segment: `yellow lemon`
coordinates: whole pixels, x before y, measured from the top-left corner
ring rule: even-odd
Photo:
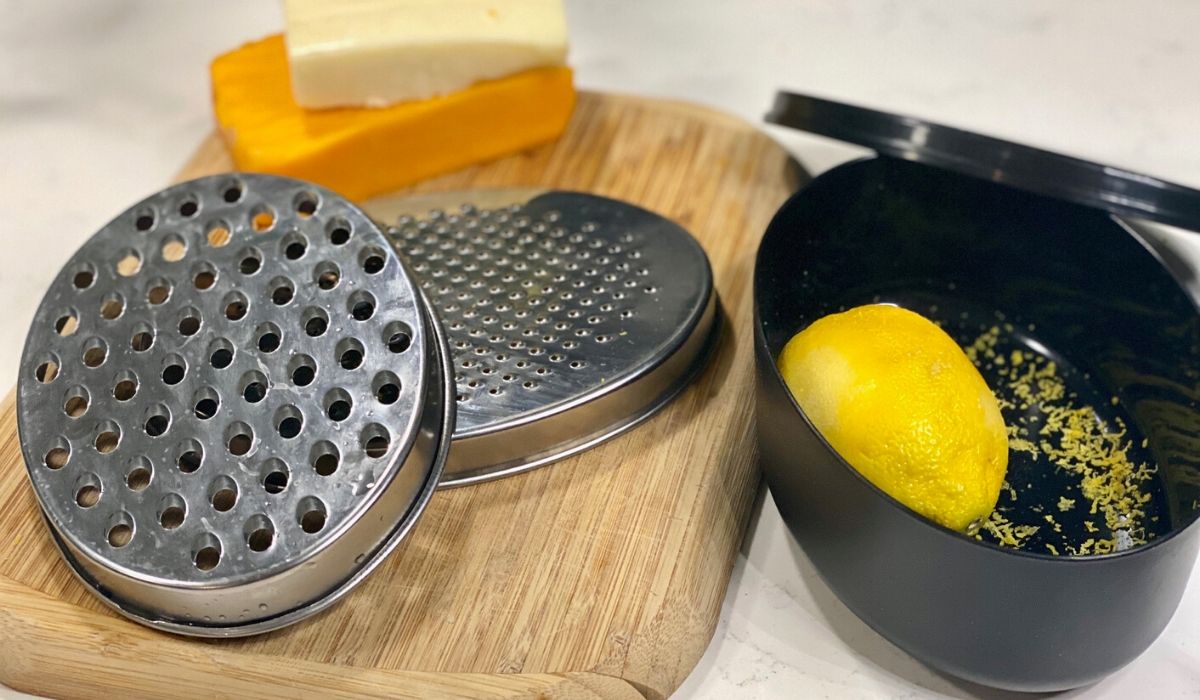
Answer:
[[[997,400],[965,353],[941,328],[918,314],[890,305],[875,304],[824,317],[791,338],[778,359],[778,367],[791,392],[817,429],[842,457],[872,483],[914,511],[949,528],[964,530],[975,520],[986,518],[995,507],[1009,462],[1007,433]]]

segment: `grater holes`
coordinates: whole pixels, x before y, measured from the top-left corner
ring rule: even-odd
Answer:
[[[216,390],[210,387],[205,387],[196,391],[193,395],[193,412],[197,419],[202,420],[208,420],[215,416],[219,410],[220,404],[220,398]]]
[[[154,343],[155,339],[155,332],[153,326],[143,322],[140,322],[135,325],[135,329],[130,339],[130,346],[133,351],[137,353],[141,353],[150,350]]]
[[[164,359],[161,375],[163,383],[170,386],[176,385],[183,381],[186,374],[187,367],[186,362],[183,357],[177,354],[171,354]]]
[[[296,512],[297,522],[304,533],[311,534],[319,533],[325,527],[327,516],[327,510],[325,504],[318,498],[314,496],[306,496],[299,501]]]
[[[271,495],[277,495],[283,493],[287,488],[290,481],[290,470],[285,462],[277,458],[272,458],[265,461],[260,467],[260,481],[265,492]]]
[[[313,278],[319,289],[326,291],[332,290],[338,286],[341,278],[341,272],[339,267],[335,263],[328,261],[323,261],[314,266]]]
[[[113,292],[105,296],[101,303],[99,314],[102,319],[108,321],[114,320],[120,317],[125,309],[125,300],[121,294]]]
[[[71,449],[69,441],[65,438],[60,436],[54,439],[51,446],[46,452],[43,458],[43,464],[52,471],[60,470],[68,464],[71,456]]]
[[[169,493],[161,499],[158,506],[157,515],[160,526],[166,530],[174,530],[181,526],[186,519],[187,505],[183,497],[176,493]]]
[[[277,350],[281,344],[282,332],[276,324],[269,322],[258,325],[256,331],[256,346],[262,352],[267,353],[271,353]]]
[[[271,207],[264,205],[259,205],[251,211],[249,222],[252,229],[257,233],[265,233],[271,230],[275,226],[276,220],[276,215],[274,211]]]
[[[327,331],[329,323],[328,314],[322,309],[318,307],[308,307],[302,315],[304,332],[310,337],[318,337],[322,335]]]
[[[372,388],[377,401],[382,404],[387,405],[393,404],[399,399],[401,388],[401,383],[399,377],[391,371],[384,371],[377,374],[373,381]]]
[[[297,194],[293,199],[293,209],[300,218],[307,219],[314,215],[318,209],[320,201],[316,193],[309,191],[304,191]]]
[[[254,552],[263,552],[270,548],[274,541],[275,535],[275,527],[270,518],[262,514],[257,514],[248,519],[243,526],[243,532],[247,547]]]
[[[136,493],[141,492],[148,488],[153,478],[153,468],[152,463],[145,457],[140,456],[132,458],[129,462],[125,477],[125,482],[128,489]]]
[[[220,188],[222,199],[227,203],[236,203],[241,200],[244,190],[243,184],[236,180],[228,180]]]
[[[386,254],[382,249],[374,246],[369,246],[362,251],[359,255],[359,263],[364,272],[368,274],[376,274],[384,269],[386,258]]]
[[[186,516],[186,511],[181,507],[170,506],[164,509],[159,515],[159,521],[162,529],[171,530],[178,528],[183,522]]]
[[[348,312],[353,319],[360,322],[368,320],[375,314],[376,301],[374,296],[365,290],[359,290],[350,296],[347,303]]]
[[[297,386],[307,386],[313,382],[316,376],[317,368],[315,362],[310,356],[303,354],[298,354],[289,361],[288,370],[289,375],[293,384]]]
[[[208,488],[209,503],[216,512],[223,513],[232,510],[236,504],[239,496],[237,484],[232,478],[226,475],[221,475],[212,480]]]
[[[172,233],[166,236],[160,249],[160,253],[163,261],[167,263],[173,263],[178,262],[186,256],[188,250],[188,246],[185,240],[177,234]]]
[[[89,263],[85,263],[78,266],[72,274],[72,283],[74,288],[81,291],[91,287],[95,280],[95,267]]]
[[[187,439],[178,444],[176,451],[176,465],[180,472],[187,474],[193,473],[200,469],[203,463],[204,455],[204,450],[202,445],[195,439]]]
[[[199,310],[194,307],[186,307],[181,313],[177,327],[180,334],[185,337],[189,337],[198,333],[202,325],[202,319]]]
[[[337,446],[325,439],[314,444],[310,451],[310,463],[314,471],[320,476],[325,477],[334,474],[340,465],[340,453]]]
[[[249,301],[243,293],[236,291],[228,293],[224,298],[223,303],[224,313],[226,318],[231,321],[238,321],[243,319],[247,315],[249,307]]]
[[[244,456],[250,453],[254,446],[254,434],[251,426],[241,421],[235,421],[226,428],[224,436],[227,450],[232,455],[236,457]]]
[[[361,342],[354,338],[347,338],[340,341],[335,348],[335,352],[340,366],[346,370],[354,370],[361,366],[364,356],[364,349]]]
[[[248,247],[241,250],[238,255],[239,259],[238,268],[239,272],[244,275],[251,275],[255,274],[261,269],[262,259],[263,259],[261,251],[254,247]]]
[[[113,390],[113,395],[115,399],[122,402],[130,400],[136,395],[138,388],[138,382],[136,374],[129,370],[123,370],[117,375]]]
[[[280,249],[284,257],[289,260],[297,260],[303,257],[306,253],[309,245],[308,240],[305,236],[298,232],[293,231],[282,238],[280,245]]]
[[[385,326],[395,318],[413,322],[411,284],[388,258],[394,254],[356,209],[336,210],[358,228],[336,256],[328,252],[329,201],[308,210],[317,221],[303,222],[303,188],[293,184],[273,199],[252,175],[241,176],[251,190],[238,208],[222,205],[213,185],[189,186],[201,200],[186,225],[179,217],[181,189],[153,198],[160,217],[149,234],[121,240],[105,229],[92,269],[75,259],[58,278],[59,291],[39,316],[40,331],[53,341],[31,352],[21,378],[32,387],[38,359],[56,360],[41,372],[48,388],[38,400],[39,409],[60,423],[27,446],[39,485],[60,489],[57,507],[79,513],[78,527],[91,528],[89,545],[114,554],[104,543],[107,517],[126,508],[152,536],[137,535],[116,561],[138,571],[206,582],[190,564],[196,535],[209,531],[230,548],[218,558],[221,577],[255,573],[255,563],[273,567],[287,562],[267,552],[290,556],[312,554],[294,530],[264,546],[251,543],[250,518],[259,513],[286,532],[300,497],[312,495],[325,500],[330,520],[321,526],[321,539],[342,529],[342,506],[306,481],[331,476],[323,487],[348,497],[359,482],[333,481],[342,475],[387,478],[399,466],[394,449],[360,475],[359,435],[369,420],[393,425],[367,413],[403,403],[426,361],[425,353],[400,363],[379,345]],[[305,472],[269,509],[255,477],[261,461],[274,456]],[[311,421],[323,422],[321,400],[329,389],[339,386],[360,405],[342,425],[325,424],[326,435],[305,435]],[[104,496],[85,518],[72,501],[72,480],[89,468],[104,478]],[[159,528],[157,502],[171,491],[185,499],[190,511],[174,533]],[[227,519],[209,524],[225,508],[207,498],[214,479],[223,475],[234,480],[241,492]],[[248,214],[258,202],[269,203],[280,216],[270,234],[258,238],[246,230]],[[234,384],[250,367],[262,372],[256,407],[232,392],[246,388]],[[113,268],[128,246],[140,255],[137,276],[122,280]],[[269,320],[278,326],[278,346],[266,356],[255,331]],[[270,284],[281,276],[294,282],[286,309],[277,308]],[[239,253],[252,243],[264,256],[252,256],[255,277],[241,277]],[[320,315],[325,325],[320,347],[300,332],[305,322]],[[91,337],[104,342],[104,358],[79,363]],[[248,424],[245,449],[225,433],[234,422]],[[122,235],[133,236],[133,216],[127,212],[117,224]],[[390,440],[417,429],[402,415]],[[99,420],[112,418],[112,439],[99,438]],[[76,295],[71,275],[82,271],[91,276]],[[191,437],[205,446],[184,456],[180,446]],[[334,448],[315,453],[304,463],[320,437]],[[163,553],[183,551],[162,561],[149,553],[161,545]],[[366,248],[381,254],[378,262],[361,256]],[[364,372],[343,375],[333,362]],[[90,465],[110,451],[108,467]],[[390,381],[369,385],[386,368]],[[247,550],[265,552],[256,563]],[[245,548],[230,538],[245,534]],[[335,292],[319,302],[310,295]],[[344,515],[351,524],[358,514],[348,510]],[[387,355],[393,363],[375,367]],[[270,383],[283,382],[281,395]],[[318,361],[328,376],[317,376]],[[379,266],[370,286],[365,280]]]
[[[78,312],[73,309],[67,309],[57,318],[54,324],[54,329],[57,334],[62,337],[68,337],[74,334],[78,328]]]
[[[102,493],[102,485],[98,476],[93,473],[87,473],[80,476],[75,483],[75,495],[74,499],[77,506],[84,509],[90,509],[99,503]]]
[[[385,427],[377,423],[371,423],[364,428],[360,436],[363,449],[367,456],[371,458],[380,458],[384,456],[390,448],[391,440],[390,434]]]
[[[169,429],[171,421],[171,415],[168,408],[162,404],[157,404],[148,408],[145,413],[144,430],[147,436],[152,437],[159,437],[166,433]]]
[[[219,248],[226,246],[232,239],[232,235],[230,227],[228,223],[224,221],[216,221],[209,224],[205,236],[205,240],[210,247]]]
[[[228,367],[233,363],[235,351],[231,342],[224,338],[217,338],[211,342],[208,349],[210,365],[215,369],[223,369]]]
[[[201,262],[193,267],[191,274],[194,287],[199,291],[206,291],[212,288],[216,285],[218,277],[218,271],[211,263],[205,262]]]
[[[110,519],[110,523],[106,535],[107,543],[114,548],[122,548],[128,545],[134,537],[135,527],[133,518],[128,512],[122,511],[117,513]]]
[[[346,244],[351,238],[353,231],[351,224],[347,221],[339,217],[332,220],[327,224],[326,231],[329,240],[333,245],[338,246]]]
[[[99,454],[109,454],[116,450],[119,445],[121,438],[121,430],[118,424],[111,420],[107,420],[99,423],[93,445]]]
[[[219,565],[222,558],[222,548],[220,540],[213,533],[205,533],[195,540],[192,556],[194,566],[201,571],[211,571]]]
[[[348,392],[341,388],[335,388],[328,391],[323,400],[323,404],[326,415],[332,420],[336,422],[341,422],[346,420],[350,416],[354,402]]]
[[[272,279],[269,283],[271,300],[277,306],[284,306],[288,304],[293,300],[295,291],[294,283],[290,279],[281,276]]]
[[[250,370],[243,374],[239,382],[240,392],[246,402],[253,404],[260,402],[265,398],[268,390],[268,382],[266,377],[262,372],[255,370]]]
[[[287,405],[278,409],[275,414],[275,423],[277,432],[283,439],[290,439],[294,438],[300,434],[303,424],[303,416],[300,410],[294,405]]]
[[[83,416],[89,408],[90,399],[90,395],[86,387],[79,385],[75,385],[68,389],[64,398],[63,410],[66,415],[73,419],[77,419]]]
[[[83,345],[83,351],[81,357],[83,364],[89,368],[98,368],[106,361],[108,351],[107,344],[101,337],[90,337]]]
[[[146,232],[152,229],[156,221],[154,210],[148,207],[143,207],[135,210],[133,222],[135,230],[139,232]]]
[[[138,250],[131,248],[122,250],[115,264],[115,269],[118,275],[124,277],[131,277],[137,274],[142,269],[142,258],[141,254]]]

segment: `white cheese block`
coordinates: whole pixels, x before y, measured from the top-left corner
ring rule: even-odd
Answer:
[[[562,0],[285,0],[286,39],[293,92],[298,104],[309,109],[342,106],[384,106],[401,101],[419,100],[463,89],[478,81],[505,76],[535,67],[564,64],[567,47],[567,32]]]

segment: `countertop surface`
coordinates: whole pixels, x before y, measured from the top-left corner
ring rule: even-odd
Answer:
[[[1110,0],[908,1],[774,0],[568,1],[573,63],[580,87],[692,100],[759,122],[776,88],[784,87],[922,117],[1096,160],[1200,188],[1200,42],[1200,2],[1161,0],[1151,5]],[[0,376],[15,380],[22,339],[44,288],[78,245],[121,209],[164,185],[211,126],[206,63],[217,53],[282,27],[277,2],[114,0],[94,4],[56,0],[0,0],[0,199],[0,295],[9,311],[0,318]],[[677,694],[683,698],[818,697],[1008,697],[931,672],[878,636],[846,609],[816,576],[766,494],[758,508],[735,569],[716,634],[702,661]],[[1068,697],[1200,697],[1200,573],[1162,637],[1138,660],[1096,685],[1071,692]],[[819,139],[770,130],[814,174],[862,152]],[[1187,233],[1163,230],[1158,235],[1200,269],[1200,245]],[[0,687],[0,698],[25,697]]]

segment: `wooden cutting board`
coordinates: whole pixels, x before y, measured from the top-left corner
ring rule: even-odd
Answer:
[[[718,354],[703,375],[664,411],[631,432],[573,458],[526,474],[480,485],[439,492],[408,539],[362,586],[331,610],[285,630],[243,640],[203,641],[168,636],[126,621],[101,605],[72,576],[49,541],[27,480],[16,433],[13,393],[0,406],[0,645],[0,682],[25,692],[68,697],[221,695],[266,697],[421,696],[611,698],[668,696],[691,671],[711,639],[758,482],[751,413],[752,392],[751,275],[756,242],[772,214],[795,185],[795,165],[769,137],[742,121],[691,104],[584,93],[568,130],[557,143],[423,183],[414,192],[526,186],[583,190],[632,201],[681,223],[704,244],[728,319]],[[210,135],[180,174],[181,179],[228,170],[232,164],[219,139]]]

